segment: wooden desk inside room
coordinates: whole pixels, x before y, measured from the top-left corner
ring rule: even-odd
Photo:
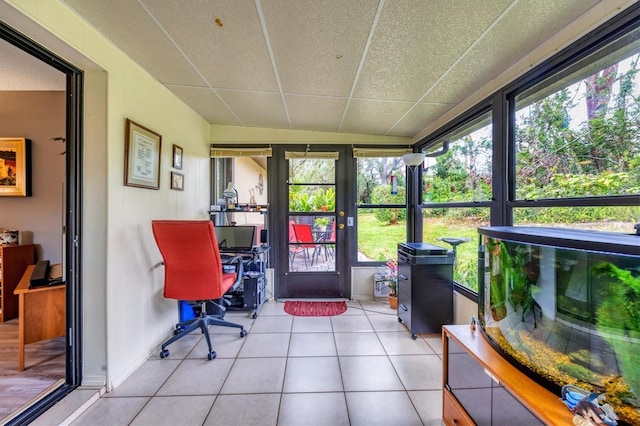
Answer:
[[[64,284],[52,286],[46,286],[35,288],[29,288],[30,281],[35,265],[29,265],[13,293],[19,296],[19,349],[18,370],[22,372],[25,368],[25,345],[27,344],[62,336],[66,335],[66,288]]]

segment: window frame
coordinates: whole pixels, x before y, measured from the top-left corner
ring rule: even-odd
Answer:
[[[454,132],[490,109],[493,128],[492,153],[492,200],[480,202],[423,203],[421,198],[417,204],[415,213],[416,227],[421,229],[423,208],[490,207],[490,225],[495,226],[513,226],[513,209],[523,207],[616,206],[640,206],[640,194],[632,195],[616,195],[597,197],[577,197],[553,199],[542,199],[533,201],[517,200],[515,196],[515,100],[518,95],[536,87],[543,88],[592,55],[597,55],[607,51],[606,47],[640,27],[640,3],[636,3],[578,40],[570,44],[559,52],[490,95],[435,131],[416,142],[416,151],[424,150],[438,143],[440,139]],[[477,300],[477,294],[465,287],[454,282],[454,288],[466,297]],[[415,231],[421,239],[422,229]]]
[[[383,153],[388,151],[396,153],[399,155],[353,155],[353,184],[355,195],[354,203],[355,209],[356,227],[354,235],[355,261],[352,265],[361,267],[384,266],[388,260],[381,261],[373,260],[369,261],[359,260],[357,254],[358,249],[359,223],[358,219],[360,210],[367,209],[407,209],[407,202],[409,191],[408,175],[406,165],[404,169],[405,191],[405,199],[403,204],[387,204],[359,203],[357,199],[358,177],[358,161],[363,158],[400,158],[403,150],[407,153],[412,151],[401,146],[393,148],[377,146],[363,145],[353,146],[354,150],[358,149],[365,151],[377,151]],[[406,213],[408,223],[408,209]]]

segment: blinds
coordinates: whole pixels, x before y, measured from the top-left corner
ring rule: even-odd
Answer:
[[[212,158],[247,157],[272,157],[272,148],[268,147],[258,148],[244,148],[240,147],[230,148],[222,148],[211,146],[210,153]],[[410,148],[370,148],[372,147],[363,148],[353,147],[353,158],[400,157],[406,154],[414,151]],[[294,159],[318,159],[337,160],[340,153],[331,151],[326,152],[298,151],[285,151],[285,157],[287,160]]]
[[[411,148],[394,148],[390,149],[380,148],[361,148],[353,147],[353,158],[365,158],[388,157],[401,157],[405,154],[413,152]]]
[[[312,152],[308,151],[304,152],[305,151],[285,151],[285,159],[289,160],[294,159],[313,159],[334,160],[338,160],[339,156],[339,152]]]
[[[217,158],[240,157],[272,157],[272,148],[268,147],[260,148],[220,148],[211,146],[210,150],[211,158]]]

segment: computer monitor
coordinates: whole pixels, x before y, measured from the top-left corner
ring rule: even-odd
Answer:
[[[229,251],[243,251],[252,250],[254,243],[255,226],[225,226],[217,225],[219,226],[214,226],[216,237],[220,250]]]

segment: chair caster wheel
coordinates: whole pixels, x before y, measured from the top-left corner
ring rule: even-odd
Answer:
[[[208,353],[208,360],[212,360],[216,358],[217,355],[215,351],[212,351]]]
[[[414,340],[418,339],[417,338],[417,333],[416,335],[415,333],[411,335],[411,338]]]
[[[165,358],[169,356],[169,350],[165,349],[163,350],[161,350],[160,354],[160,358],[164,359]]]
[[[240,337],[244,337],[248,334],[246,330],[243,329],[240,333]]]
[[[399,317],[397,318],[398,322],[402,323],[402,319]]]
[[[185,329],[181,327],[180,327],[176,327],[173,332],[174,336],[179,334]]]

